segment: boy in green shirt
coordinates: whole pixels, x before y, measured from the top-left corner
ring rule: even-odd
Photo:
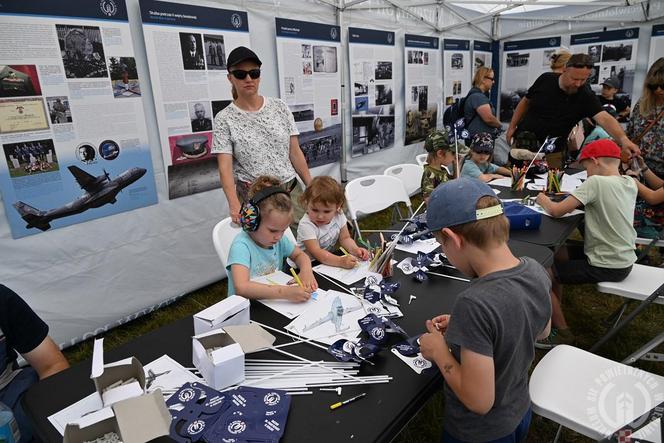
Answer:
[[[620,161],[620,149],[611,139],[601,139],[593,142],[584,147],[579,157],[579,162],[587,171],[588,179],[563,201],[556,203],[544,194],[537,196],[537,201],[552,217],[560,217],[572,211],[581,205],[585,205],[585,228],[583,249],[569,247],[560,249],[556,255],[552,276],[552,302],[553,310],[552,323],[555,329],[546,341],[538,342],[537,348],[548,349],[558,344],[573,342],[574,336],[569,330],[561,308],[562,284],[571,284],[594,283],[604,281],[622,281],[628,276],[636,259],[635,250],[636,232],[633,227],[634,211],[637,193],[635,181],[631,177],[621,175],[619,171]]]

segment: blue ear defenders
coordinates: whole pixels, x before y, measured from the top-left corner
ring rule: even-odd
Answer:
[[[240,210],[240,218],[239,222],[243,230],[247,232],[252,232],[257,230],[260,224],[261,218],[259,206],[259,203],[269,197],[276,194],[282,194],[291,195],[280,186],[271,186],[256,193],[253,197],[243,204]]]

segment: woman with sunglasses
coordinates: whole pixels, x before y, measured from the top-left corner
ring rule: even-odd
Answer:
[[[478,133],[483,133],[496,134],[496,130],[502,126],[500,122],[495,115],[495,111],[489,99],[489,94],[494,84],[495,80],[494,72],[491,68],[483,66],[476,70],[473,80],[473,86],[468,93],[464,106],[464,115],[467,127],[470,137]]]
[[[212,153],[217,154],[217,159],[222,187],[228,201],[232,222],[238,223],[241,203],[247,200],[248,188],[257,177],[267,175],[277,177],[290,193],[295,202],[302,190],[295,176],[299,176],[306,186],[311,180],[311,175],[298,141],[299,132],[288,106],[280,99],[258,95],[262,62],[255,53],[246,47],[240,46],[231,51],[227,58],[228,79],[232,87],[233,102],[214,117],[214,137]],[[298,214],[294,214],[294,219],[299,220]]]
[[[641,97],[637,102],[632,112],[627,128],[627,133],[631,140],[640,145],[642,154],[646,164],[660,179],[664,179],[664,56],[655,61],[647,73]]]

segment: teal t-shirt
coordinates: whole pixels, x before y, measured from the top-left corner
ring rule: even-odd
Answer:
[[[471,178],[478,178],[482,174],[493,174],[497,172],[498,166],[492,163],[486,163],[478,164],[468,158],[463,164],[462,169],[461,176]]]
[[[228,277],[228,295],[235,295],[235,292],[231,270],[231,265],[236,264],[243,265],[249,269],[251,278],[272,273],[280,269],[284,259],[288,257],[293,253],[295,246],[285,235],[272,247],[268,248],[263,248],[256,244],[246,232],[244,230],[236,236],[231,246],[226,269]]]

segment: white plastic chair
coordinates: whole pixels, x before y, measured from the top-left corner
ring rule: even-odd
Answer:
[[[404,202],[408,208],[410,216],[412,213],[412,209],[409,197],[401,181],[397,178],[385,175],[371,175],[352,180],[347,185],[345,189],[348,211],[350,215],[358,236],[361,237],[359,226],[357,222],[358,213],[369,214],[380,211],[398,202]]]
[[[401,164],[389,167],[384,171],[384,175],[396,177],[401,181],[408,195],[412,196],[420,192],[422,176],[424,171],[423,166],[412,164]]]
[[[423,166],[426,162],[428,154],[426,153],[422,154],[420,154],[416,156],[416,161],[418,165]]]
[[[226,268],[231,245],[234,239],[242,230],[240,226],[236,225],[231,222],[231,217],[227,217],[216,224],[213,230],[212,237],[214,246],[224,269]],[[296,245],[296,240],[290,228],[286,229],[284,236],[285,235]]]
[[[664,395],[664,377],[646,372],[635,374],[635,370],[625,365],[568,345],[559,345],[547,353],[537,365],[530,378],[529,389],[533,410],[537,414],[594,440],[600,440],[608,436],[656,406],[662,400],[656,400]],[[621,423],[606,423],[603,417],[607,416]],[[643,401],[644,395],[649,395],[651,402]],[[620,403],[621,395],[623,404],[634,400],[632,404],[627,406]],[[624,416],[621,420],[617,418],[621,411]],[[643,385],[647,392],[642,392],[639,387]],[[647,385],[639,381],[649,379]]]

